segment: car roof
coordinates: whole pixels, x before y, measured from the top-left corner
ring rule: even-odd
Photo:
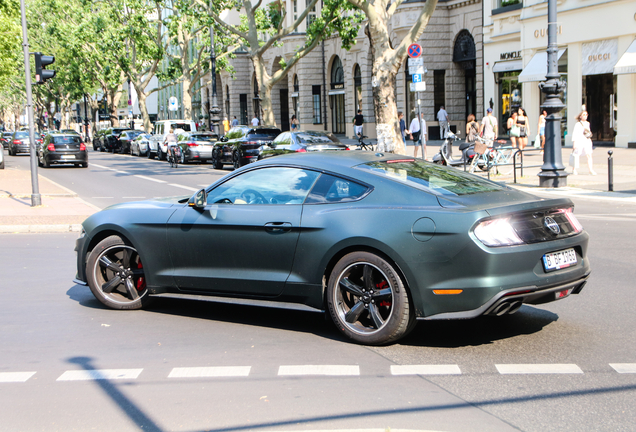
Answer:
[[[337,171],[337,168],[347,170],[361,164],[377,161],[396,160],[415,160],[414,157],[388,153],[360,151],[352,150],[354,151],[322,152],[292,153],[265,159],[250,165],[297,165],[310,167],[327,170],[333,170]]]

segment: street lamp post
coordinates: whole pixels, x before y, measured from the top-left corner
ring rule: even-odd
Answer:
[[[85,117],[84,115],[85,127],[85,139],[87,143],[90,141],[88,130],[89,124],[89,117],[87,109],[87,101],[86,94],[84,94],[84,109]]]
[[[214,21],[212,21],[210,27],[210,37],[211,41],[210,50],[210,58],[211,66],[210,70],[211,74],[212,90],[212,104],[210,109],[209,122],[210,130],[214,132],[219,138],[220,134],[219,126],[221,109],[219,108],[217,99],[216,78],[216,57],[215,48],[214,25]],[[212,0],[210,2],[210,10],[213,9]]]
[[[554,188],[567,186],[567,174],[562,162],[561,139],[561,117],[558,113],[566,107],[560,99],[559,94],[565,85],[559,78],[558,67],[557,24],[557,0],[548,0],[548,46],[547,50],[548,66],[546,80],[540,84],[540,89],[546,94],[546,100],[540,107],[547,112],[545,130],[544,163],[539,174],[539,186],[548,187]]]

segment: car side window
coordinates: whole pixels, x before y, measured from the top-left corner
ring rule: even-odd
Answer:
[[[311,192],[307,198],[304,204],[312,204],[335,203],[354,201],[363,197],[369,191],[368,187],[350,180],[341,178],[326,174],[322,174],[314,186]]]
[[[277,205],[296,204],[302,204],[320,174],[314,171],[295,168],[279,167],[270,167],[248,171],[230,179],[208,192],[207,204],[227,204],[242,205],[273,204]]]

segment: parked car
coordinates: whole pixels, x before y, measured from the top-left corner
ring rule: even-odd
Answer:
[[[143,133],[143,132],[135,138],[131,143],[131,152],[130,150],[131,155],[143,156],[147,155],[149,147],[149,139],[151,138],[151,134]]]
[[[0,142],[2,143],[2,147],[7,150],[9,146],[9,142],[12,138],[13,134],[13,132],[3,132],[0,138]]]
[[[191,120],[162,120],[157,122],[154,124],[153,135],[149,141],[150,147],[148,154],[148,158],[156,157],[161,160],[165,160],[167,153],[167,145],[163,142],[166,134],[170,133],[170,129],[174,130],[176,134],[185,132],[187,133],[192,132],[196,132],[197,130],[195,122]]]
[[[118,138],[120,143],[119,152],[123,154],[126,153],[131,153],[131,144],[133,140],[144,133],[143,131],[139,130],[126,130],[121,133]]]
[[[9,155],[14,156],[20,153],[30,153],[30,140],[28,131],[17,131],[13,133],[12,137],[9,142],[8,153]]]
[[[213,132],[194,132],[196,133],[185,134],[179,137],[178,145],[180,146],[181,150],[180,163],[184,164],[191,161],[195,161],[206,162],[212,159],[212,150],[214,149],[214,145],[218,140],[218,136]]]
[[[348,146],[339,141],[335,134],[318,131],[294,131],[292,132],[283,132],[273,140],[271,144],[262,146],[259,150],[259,159],[261,159],[282,154],[298,152],[329,151],[336,151],[349,150]]]
[[[4,169],[5,165],[4,158],[4,147],[2,146],[0,146],[0,169]]]
[[[92,142],[93,150],[96,151],[104,151],[103,140],[104,136],[108,133],[109,129],[102,129],[104,130],[99,130],[94,133],[93,136]]]
[[[484,315],[499,316],[517,312],[523,304],[542,304],[580,293],[591,272],[587,255],[589,237],[573,213],[573,202],[568,198],[543,199],[456,169],[435,165],[408,156],[356,151],[294,153],[262,160],[231,173],[189,197],[117,204],[86,219],[77,244],[77,283],[88,284],[96,298],[111,309],[137,309],[146,306],[153,296],[200,297],[204,295],[302,304],[328,312],[340,332],[358,343],[374,345],[394,342],[410,332],[417,320],[467,319]]]
[[[281,134],[281,130],[274,127],[258,127],[254,128],[246,126],[235,126],[229,130],[227,134],[216,144],[213,150],[212,162],[215,169],[222,169],[224,164],[232,164],[236,170],[246,164],[257,161],[260,153],[261,146],[268,146],[277,136]]]
[[[82,143],[83,141],[84,143],[84,136],[80,133],[76,131],[73,129],[64,129],[66,130],[61,130],[58,132],[65,134],[74,134],[80,137]]]
[[[77,134],[67,133],[58,133],[54,134],[47,134],[43,142],[38,148],[37,157],[38,155],[38,166],[47,168],[54,164],[74,164],[75,166],[88,167],[88,153],[85,145]]]
[[[118,127],[116,128],[109,129],[102,139],[102,145],[105,151],[109,151],[114,153],[119,151],[121,147],[121,143],[119,139],[122,132],[130,130],[129,128],[124,128]]]

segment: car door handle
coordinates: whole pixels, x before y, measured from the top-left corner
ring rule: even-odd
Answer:
[[[265,224],[265,230],[272,233],[282,233],[291,231],[292,227],[292,224],[288,222],[271,222]]]

